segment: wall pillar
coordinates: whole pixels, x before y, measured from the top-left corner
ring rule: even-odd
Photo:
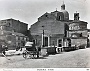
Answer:
[[[48,47],[50,47],[50,36],[48,36]]]
[[[60,39],[57,39],[57,48],[58,46],[58,40]]]
[[[42,48],[43,46],[43,33],[42,35]]]
[[[64,39],[62,39],[62,48],[64,45]]]

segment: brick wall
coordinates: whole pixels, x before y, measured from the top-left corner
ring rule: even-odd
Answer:
[[[77,38],[75,39],[71,39],[71,45],[75,45],[78,46],[83,45],[87,45],[87,38]]]
[[[16,32],[21,33],[25,35],[26,35],[26,33],[28,29],[28,24],[18,21],[20,20],[9,19],[5,19],[7,20],[2,20],[1,19],[0,24],[4,26],[3,29],[4,30],[8,31],[12,31],[12,30]]]
[[[39,21],[32,25],[30,29],[31,33],[31,35],[36,34],[37,35],[42,34],[43,28],[46,35],[47,33],[48,35],[53,34],[65,34],[65,24],[64,23],[59,21],[47,20],[48,21],[43,21],[39,22]],[[45,28],[42,27],[43,25],[44,27]]]
[[[19,21],[20,20],[12,20],[12,27],[16,33],[17,32],[24,34],[25,36],[28,28],[28,25],[24,23]]]

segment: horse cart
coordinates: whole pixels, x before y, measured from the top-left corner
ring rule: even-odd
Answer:
[[[23,52],[23,56],[26,60],[26,58],[32,58],[30,59],[37,58],[39,57],[39,50],[38,49],[33,42],[28,42],[25,44],[25,48],[26,48]]]

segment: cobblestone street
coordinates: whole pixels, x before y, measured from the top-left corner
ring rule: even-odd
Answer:
[[[90,48],[85,48],[87,49],[80,49],[75,51],[65,52],[64,52],[60,54],[52,55],[47,56],[49,57],[43,57],[45,58],[40,57],[39,59],[24,59],[22,55],[8,56],[7,57],[11,59],[9,60],[8,60],[4,57],[0,56],[0,68],[85,68],[90,67]]]

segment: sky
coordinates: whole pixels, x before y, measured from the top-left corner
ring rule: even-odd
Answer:
[[[61,10],[61,5],[63,4],[63,0],[0,0],[0,20],[12,18],[18,20],[19,20],[28,24],[29,25],[28,28],[37,21],[40,16],[47,12],[49,13],[55,11],[57,7],[58,12],[59,11]],[[66,6],[66,10],[69,12],[69,16],[70,20],[71,20],[75,19],[73,17],[75,12],[78,11],[76,12],[80,13],[80,20],[88,22],[88,27],[90,30],[90,0],[64,0],[64,2]]]

